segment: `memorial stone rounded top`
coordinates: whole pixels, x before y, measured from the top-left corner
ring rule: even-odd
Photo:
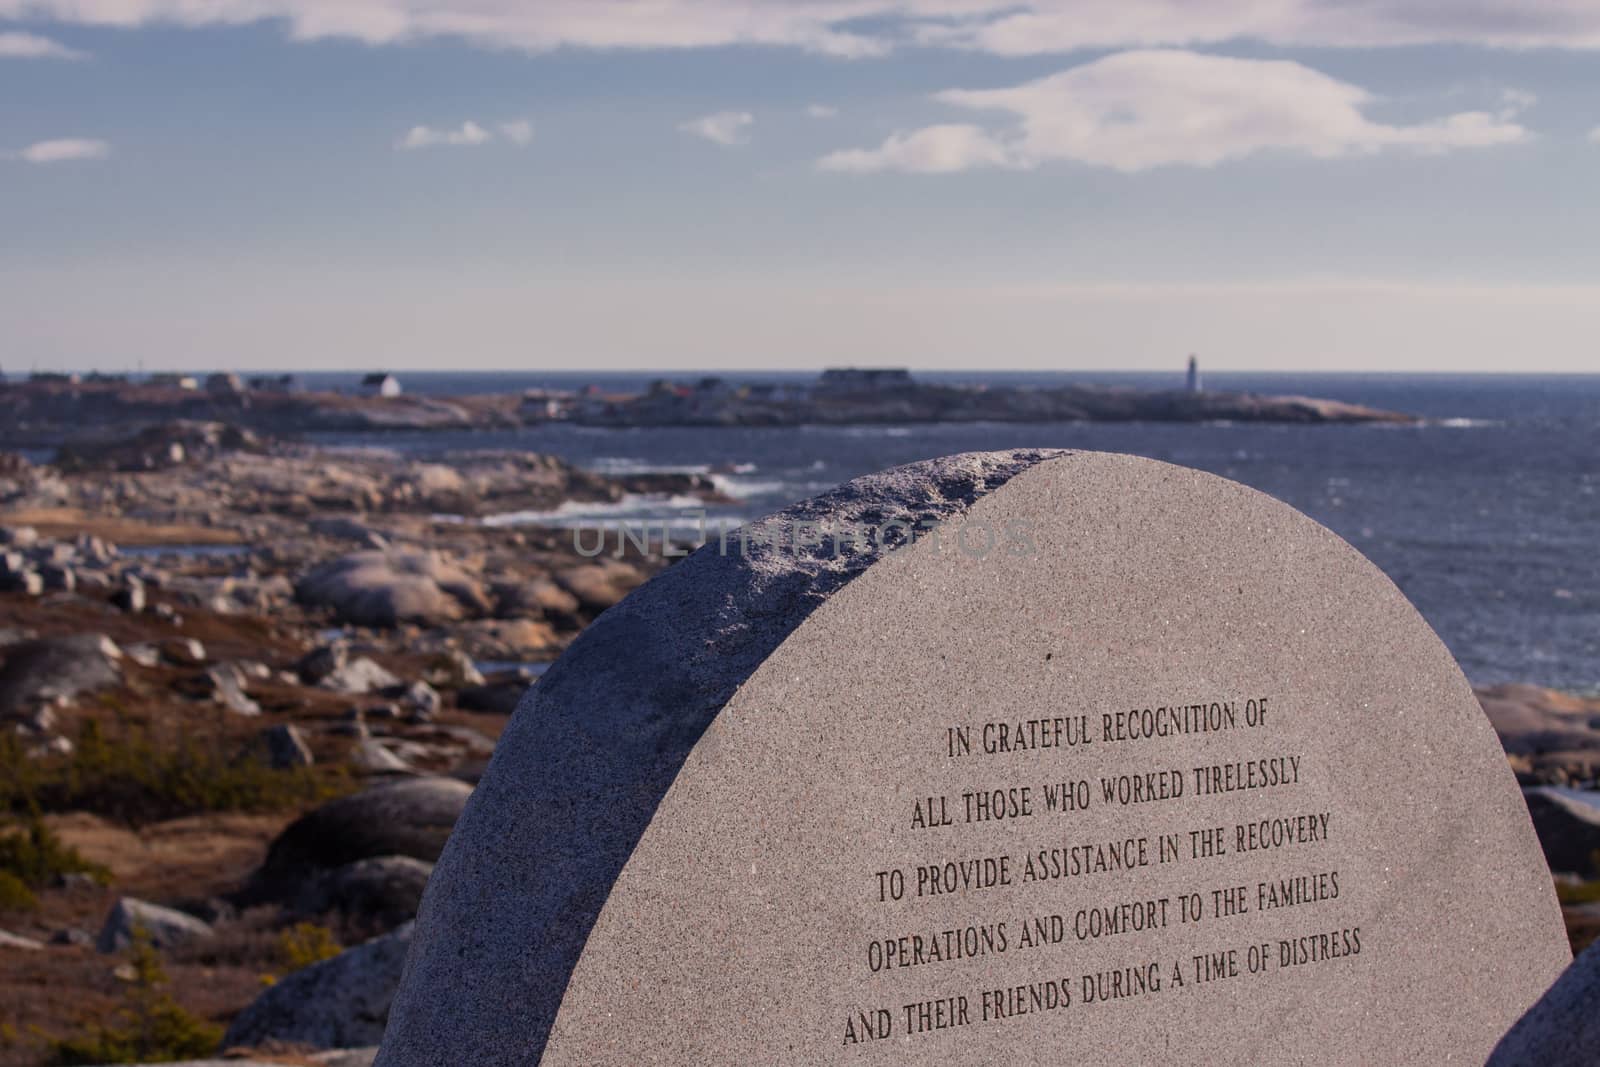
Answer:
[[[428,891],[378,1064],[583,1065],[1218,1063],[1477,1063],[1571,960],[1548,872],[1499,744],[1450,654],[1396,587],[1347,543],[1279,501],[1220,478],[1134,456],[1021,450],[947,457],[861,479],[699,549],[604,614],[526,696],[448,844]]]

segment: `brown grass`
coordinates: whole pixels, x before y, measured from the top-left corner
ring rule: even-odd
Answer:
[[[217,544],[236,544],[244,542],[238,530],[189,524],[154,524],[119,516],[102,515],[75,508],[7,509],[0,517],[6,524],[33,526],[42,537],[71,539],[85,532],[119,544],[136,545]]]

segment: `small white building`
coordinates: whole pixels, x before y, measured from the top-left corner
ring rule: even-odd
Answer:
[[[569,391],[532,388],[524,391],[518,410],[524,419],[538,420],[561,419],[570,415],[575,402],[575,395]]]
[[[365,376],[360,383],[360,391],[366,396],[397,397],[401,395],[402,389],[399,380],[390,373],[373,373]]]

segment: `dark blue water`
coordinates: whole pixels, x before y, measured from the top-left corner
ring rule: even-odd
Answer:
[[[558,424],[510,432],[384,436],[378,442],[418,453],[501,447],[551,452],[598,471],[739,467],[723,482],[742,502],[722,513],[749,518],[872,470],[947,453],[1024,446],[1055,446],[1133,453],[1214,472],[1275,495],[1333,529],[1381,566],[1420,608],[1476,683],[1513,680],[1584,690],[1600,687],[1600,377],[1271,375],[1213,374],[1209,387],[1321,396],[1411,412],[1439,421],[1418,427],[1131,424],[992,424],[829,428],[597,430]],[[623,392],[657,375],[528,374],[402,375],[408,390],[440,394],[522,390],[535,384],[568,388],[592,381]],[[1046,385],[1072,380],[1175,388],[1179,376],[1144,374],[926,375],[922,378]],[[568,508],[557,520],[588,523],[604,514]],[[770,381],[803,376],[729,374],[732,379]],[[306,376],[317,384],[345,384],[352,376]],[[668,505],[641,501],[635,507],[653,515]]]

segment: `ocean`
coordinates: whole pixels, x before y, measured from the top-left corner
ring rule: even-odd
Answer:
[[[841,427],[610,430],[555,424],[513,431],[324,437],[326,443],[382,445],[424,455],[466,448],[507,448],[550,452],[595,471],[711,471],[739,504],[710,510],[712,522],[753,518],[867,472],[947,453],[1016,447],[1061,447],[1131,453],[1210,471],[1267,492],[1304,512],[1345,538],[1383,569],[1423,612],[1475,684],[1516,680],[1584,692],[1600,688],[1600,376],[1210,375],[1208,388],[1325,397],[1413,413],[1433,420],[1416,427],[1132,423],[959,424]],[[599,384],[609,390],[637,390],[656,374],[400,374],[407,391],[443,395]],[[1178,374],[928,374],[925,380],[1045,385],[1077,381],[1178,388]],[[671,517],[699,507],[694,501],[638,500],[608,508],[565,508],[558,515],[520,517],[577,526],[616,518]],[[357,375],[302,375],[309,386],[350,386]],[[737,381],[807,380],[811,375],[724,373]]]

